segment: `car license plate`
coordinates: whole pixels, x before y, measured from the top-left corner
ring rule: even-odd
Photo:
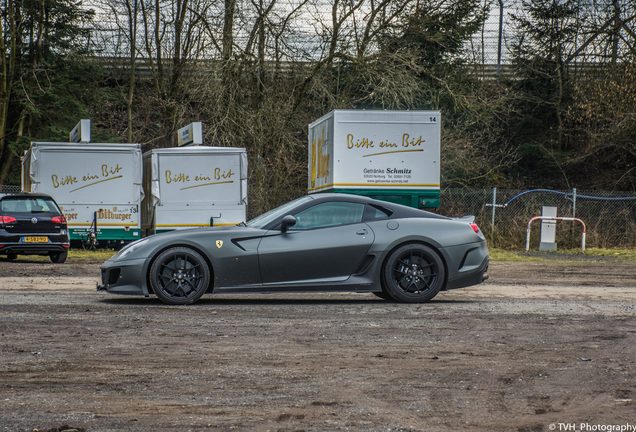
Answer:
[[[26,236],[28,237],[24,237],[24,242],[27,243],[47,243],[49,240],[47,236]]]

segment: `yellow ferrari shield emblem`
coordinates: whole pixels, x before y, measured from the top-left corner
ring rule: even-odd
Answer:
[[[223,245],[223,241],[221,240],[216,240],[216,246],[217,248],[221,248]]]

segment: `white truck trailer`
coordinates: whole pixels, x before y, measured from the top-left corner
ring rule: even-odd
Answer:
[[[334,110],[309,125],[308,136],[308,192],[338,192],[362,195],[419,208],[439,207],[440,187],[440,160],[441,114],[437,111]]]
[[[39,192],[51,195],[60,206],[68,222],[69,232],[71,240],[85,240],[90,231],[95,230],[97,241],[129,241],[141,238],[140,209],[143,194],[142,187],[142,152],[139,144],[91,143],[67,143],[33,142],[22,159],[22,190],[28,192]]]
[[[200,146],[183,146],[181,147],[155,149],[144,153],[144,184],[145,196],[142,207],[143,211],[142,227],[145,235],[179,229],[208,226],[231,226],[246,220],[247,190],[247,155],[244,148]]]

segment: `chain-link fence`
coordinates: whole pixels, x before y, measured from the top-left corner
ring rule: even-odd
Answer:
[[[19,185],[0,185],[0,194],[15,193],[22,191]]]
[[[526,232],[530,217],[541,215],[543,205],[557,207],[557,216],[581,218],[587,227],[587,245],[591,247],[636,247],[636,195],[617,192],[597,191],[587,191],[515,190],[496,190],[496,205],[493,209],[493,189],[447,189],[442,192],[440,213],[451,216],[475,215],[477,222],[493,246],[507,248],[525,248]],[[575,222],[559,221],[557,225],[556,240],[560,248],[578,248],[581,244],[581,226]],[[540,223],[534,223],[532,229],[531,248],[537,248],[539,241]]]
[[[591,247],[636,247],[636,195],[617,192],[597,191],[578,191],[526,190],[498,189],[494,195],[492,189],[449,188],[442,191],[439,213],[450,216],[474,215],[478,224],[490,242],[491,246],[506,248],[524,248],[525,244],[527,225],[531,217],[541,215],[543,205],[557,207],[557,216],[582,218],[587,227],[587,245]],[[557,226],[556,240],[560,248],[580,248],[581,234],[581,226],[574,222],[558,221]],[[535,223],[532,230],[531,247],[536,248],[539,242],[540,223]],[[20,192],[20,187],[15,185],[0,185],[0,194]],[[496,206],[492,207],[494,197]]]

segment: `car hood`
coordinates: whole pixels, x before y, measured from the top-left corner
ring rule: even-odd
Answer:
[[[134,242],[121,249],[118,253],[111,257],[108,261],[120,261],[146,258],[156,248],[178,243],[194,241],[198,238],[205,236],[213,237],[216,240],[227,240],[236,238],[247,237],[262,234],[262,230],[244,226],[232,226],[228,227],[209,227],[178,230],[152,235]]]
[[[152,235],[145,238],[160,238],[181,237],[184,235],[202,233],[213,233],[236,234],[240,234],[253,231],[256,229],[245,226],[239,225],[234,226],[212,227],[208,227],[192,228],[170,231]]]

